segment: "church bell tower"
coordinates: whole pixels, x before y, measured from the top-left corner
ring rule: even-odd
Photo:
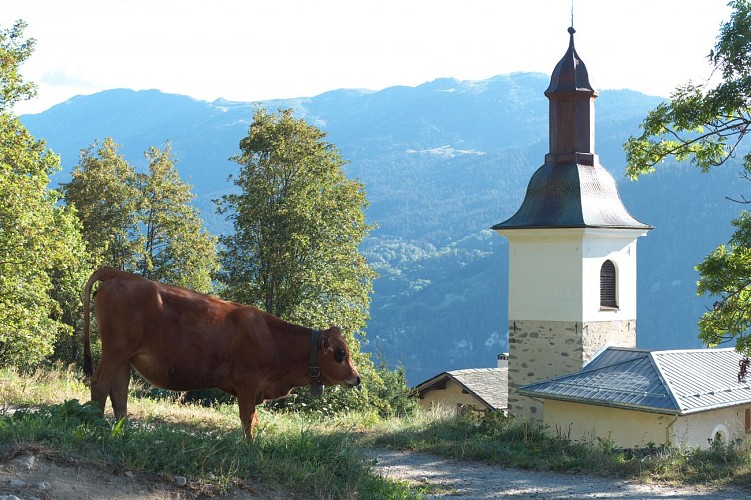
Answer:
[[[598,94],[590,84],[587,69],[574,48],[574,30],[571,26],[569,48],[556,66],[545,94],[549,101],[549,150],[543,165],[532,175],[522,205],[512,217],[494,226],[494,230],[509,240],[509,292],[508,297],[509,335],[509,413],[519,418],[542,422],[542,403],[518,394],[518,388],[531,383],[578,371],[601,349],[607,346],[636,347],[636,240],[653,228],[633,218],[622,203],[613,176],[601,165],[595,151],[594,102]]]

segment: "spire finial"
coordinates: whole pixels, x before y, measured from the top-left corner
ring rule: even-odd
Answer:
[[[574,28],[574,0],[571,0],[571,25],[567,30],[571,37],[570,40],[570,45],[573,46],[573,36],[576,31]]]
[[[570,29],[572,29],[573,31],[574,21],[574,0],[571,0],[571,25]]]

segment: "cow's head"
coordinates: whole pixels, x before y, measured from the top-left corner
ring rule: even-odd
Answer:
[[[320,379],[322,384],[326,386],[341,385],[352,387],[356,386],[360,384],[360,377],[351,357],[349,348],[347,343],[338,327],[334,326],[320,332],[319,341],[319,353]]]

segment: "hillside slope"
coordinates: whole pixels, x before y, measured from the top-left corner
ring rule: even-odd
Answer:
[[[549,81],[545,74],[516,73],[479,81],[438,80],[415,87],[393,87],[378,92],[337,90],[314,97],[264,102],[266,108],[288,107],[323,130],[350,162],[346,174],[364,181],[371,205],[367,217],[379,225],[363,245],[363,251],[381,275],[375,285],[366,349],[381,352],[391,363],[404,362],[410,383],[417,383],[441,371],[461,368],[494,366],[496,354],[507,350],[507,242],[487,228],[513,214],[519,206],[531,174],[542,164],[547,148],[548,106],[543,93]],[[735,164],[702,176],[691,167],[677,165],[633,183],[624,179],[624,156],[621,145],[659,99],[628,90],[602,91],[596,102],[596,149],[603,165],[616,175],[625,204],[636,218],[656,227],[639,242],[638,296],[638,344],[643,347],[666,348],[697,347],[696,321],[709,300],[695,297],[695,264],[732,232],[728,221],[740,208],[724,198],[743,192],[746,186],[739,180]],[[227,159],[238,151],[238,142],[247,134],[255,104],[218,100],[212,103],[154,91],[115,90],[75,98],[40,114],[21,117],[26,126],[61,156],[64,169],[52,182],[64,180],[78,159],[78,150],[111,135],[134,166],[144,168],[143,152],[170,139],[182,175],[189,178],[209,228],[217,234],[232,230],[214,211],[213,200],[232,187],[227,178],[237,167]]]

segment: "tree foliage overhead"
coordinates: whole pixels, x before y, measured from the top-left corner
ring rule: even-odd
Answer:
[[[751,42],[751,3],[747,0],[734,0],[729,3],[733,10],[730,20],[722,25],[715,47],[707,57],[722,80],[716,85],[710,87],[689,82],[676,88],[669,102],[662,103],[649,113],[641,125],[642,135],[629,138],[625,146],[627,157],[627,174],[633,178],[654,171],[655,167],[669,157],[674,157],[677,161],[689,160],[705,171],[723,163],[734,155],[738,145],[748,132],[751,125]],[[747,155],[744,160],[747,168],[751,168],[751,156]]]
[[[326,134],[302,120],[294,118],[291,110],[280,110],[276,115],[259,108],[255,114],[248,136],[240,141],[240,153],[232,158],[242,166],[234,181],[240,192],[223,196],[218,202],[220,213],[225,214],[234,226],[234,234],[221,237],[223,249],[220,253],[222,268],[219,276],[225,287],[223,294],[228,298],[257,306],[288,321],[320,328],[336,323],[350,335],[363,330],[367,318],[374,274],[357,248],[371,228],[365,221],[366,196],[363,184],[346,178],[343,169],[346,163],[334,146],[324,140]]]
[[[717,297],[711,309],[704,313],[699,322],[700,338],[707,344],[712,346],[735,339],[737,349],[751,356],[751,339],[748,335],[751,328],[751,213],[744,211],[732,223],[736,230],[727,244],[721,245],[711,253],[697,266],[700,276],[697,286],[697,293]]]
[[[148,173],[137,173],[118,151],[120,146],[110,137],[81,151],[80,163],[73,169],[71,181],[62,185],[66,203],[75,207],[82,224],[84,237],[89,251],[99,265],[107,265],[140,274],[148,278],[205,292],[211,291],[211,276],[216,270],[216,239],[205,231],[198,211],[189,204],[194,197],[189,186],[179,176],[169,144],[162,150],[152,147],[144,154],[149,164]]]
[[[639,137],[631,137],[624,146],[627,153],[627,174],[633,178],[654,171],[656,166],[671,157],[679,161],[688,160],[706,172],[734,157],[751,126],[751,2],[747,0],[733,0],[729,4],[732,9],[730,20],[722,24],[714,49],[707,56],[721,80],[715,86],[705,86],[689,83],[677,88],[669,101],[661,104],[649,113],[641,125],[642,133]],[[712,306],[702,316],[699,322],[699,336],[709,347],[734,340],[739,351],[751,356],[751,228],[751,213],[744,210],[732,223],[736,230],[726,245],[721,245],[704,259],[696,268],[701,276],[697,284],[697,294],[716,298]],[[751,180],[751,152],[743,157],[744,177]]]

